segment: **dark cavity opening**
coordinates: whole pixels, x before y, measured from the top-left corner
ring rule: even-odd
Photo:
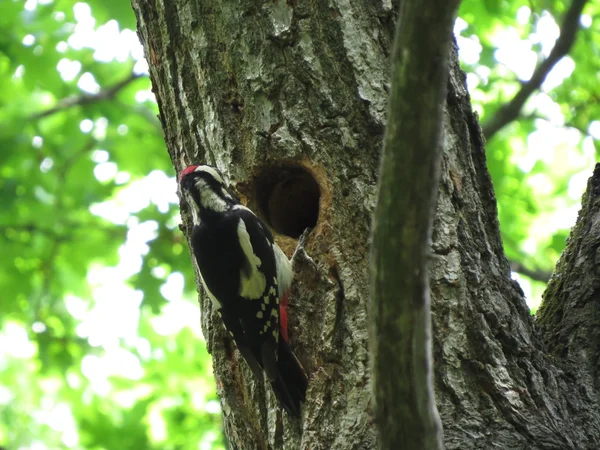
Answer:
[[[298,238],[306,228],[314,228],[317,223],[319,213],[320,189],[316,180],[307,170],[300,166],[285,165],[266,168],[256,176],[254,182],[257,204],[259,211],[270,227],[278,233],[294,238]]]

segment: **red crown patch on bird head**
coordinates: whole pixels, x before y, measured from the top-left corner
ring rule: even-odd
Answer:
[[[194,172],[198,165],[192,165],[187,167],[180,173],[179,180],[180,183],[184,176],[192,172]]]

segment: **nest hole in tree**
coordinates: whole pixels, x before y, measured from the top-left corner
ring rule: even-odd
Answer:
[[[314,228],[318,221],[321,190],[313,175],[302,166],[285,164],[287,165],[273,166],[263,169],[254,179],[254,183],[257,205],[260,213],[271,228],[278,233],[294,238],[298,238],[306,228]]]

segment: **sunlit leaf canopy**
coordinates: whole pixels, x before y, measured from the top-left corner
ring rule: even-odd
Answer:
[[[220,409],[211,373],[210,360],[202,337],[194,283],[185,239],[178,228],[179,216],[174,173],[164,143],[142,49],[135,32],[135,17],[128,2],[114,0],[90,3],[27,0],[0,2],[0,143],[0,243],[2,251],[0,277],[0,443],[10,448],[162,448],[222,448]]]
[[[116,0],[75,3],[64,0],[0,1],[0,197],[0,445],[17,449],[223,448],[219,406],[200,325],[195,286],[186,242],[178,227],[179,217],[174,172],[165,148],[142,49],[136,37],[134,16],[127,1]],[[596,157],[600,131],[597,75],[600,71],[598,4],[588,3],[581,18],[577,42],[527,102],[521,117],[496,133],[488,142],[488,163],[494,179],[504,243],[510,259],[536,271],[551,272],[579,207],[580,197]],[[557,1],[464,1],[455,29],[472,98],[483,124],[512,97],[554,45],[567,4]],[[520,280],[534,307],[544,285],[520,276]]]
[[[583,1],[585,7],[574,23],[578,26],[575,43],[568,55],[558,61],[539,89],[526,102],[518,118],[487,139],[487,163],[493,178],[498,204],[502,236],[506,253],[511,262],[525,267],[542,279],[549,274],[563,249],[571,227],[575,222],[586,183],[598,158],[600,133],[600,47],[599,2]],[[552,0],[538,1],[490,1],[464,0],[455,28],[461,53],[461,63],[467,74],[468,87],[475,108],[484,127],[503,105],[507,104],[532,75],[535,69],[550,53],[558,37],[566,30],[562,25],[567,12],[577,3]],[[545,284],[516,274],[534,311],[539,304]]]

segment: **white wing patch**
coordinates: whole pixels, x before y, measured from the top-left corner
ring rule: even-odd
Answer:
[[[250,267],[250,272],[248,276],[242,268],[240,276],[241,278],[240,292],[240,296],[252,299],[258,299],[262,297],[266,287],[266,280],[264,274],[258,269],[262,263],[260,259],[254,252],[244,220],[240,218],[237,230],[238,238],[249,267]]]
[[[248,212],[255,216],[255,215],[252,210],[251,210],[245,206],[241,204],[237,204],[232,208],[235,210],[243,210]]]
[[[272,244],[275,257],[275,261],[277,273],[277,278],[275,281],[277,285],[278,293],[279,297],[280,297],[291,288],[293,275],[293,271],[291,263],[285,254],[276,243]],[[243,205],[239,204],[232,208],[238,210],[243,210],[255,215],[253,211]],[[268,245],[271,245],[270,241],[265,237]]]
[[[277,274],[277,286],[279,298],[280,298],[291,288],[293,275],[293,271],[291,263],[285,254],[276,243],[273,243],[273,248],[275,257],[275,261]]]

